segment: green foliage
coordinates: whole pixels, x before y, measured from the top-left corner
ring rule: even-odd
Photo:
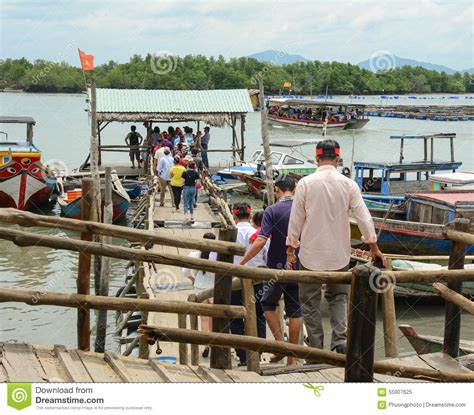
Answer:
[[[111,88],[180,89],[211,89],[258,88],[258,76],[263,75],[266,93],[288,93],[287,89],[283,89],[283,82],[292,82],[292,93],[320,95],[328,91],[330,95],[343,94],[371,94],[450,93],[474,92],[474,76],[467,73],[450,75],[417,67],[403,67],[384,72],[374,73],[349,63],[312,61],[305,63],[298,62],[287,65],[279,65],[259,62],[252,58],[243,57],[226,60],[221,56],[209,58],[201,55],[189,55],[182,57],[159,57],[149,54],[145,57],[133,55],[128,62],[122,64],[112,61],[95,68],[94,73],[98,87]],[[84,80],[81,69],[68,64],[38,60],[32,63],[24,58],[19,59],[7,59],[0,61],[1,88],[21,89],[32,92],[79,92],[84,89]],[[91,77],[90,72],[86,72],[86,76]]]

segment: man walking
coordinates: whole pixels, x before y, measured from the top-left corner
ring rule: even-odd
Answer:
[[[131,132],[126,135],[125,141],[129,149],[130,161],[131,159],[133,170],[135,167],[135,158],[139,168],[141,167],[140,154],[140,150],[139,148],[144,138],[136,130],[136,126],[132,124],[131,128]]]
[[[299,247],[300,269],[318,271],[347,271],[349,264],[351,251],[349,213],[356,219],[365,243],[369,244],[372,256],[386,262],[376,243],[377,239],[372,218],[364,202],[357,184],[352,180],[337,172],[336,168],[339,162],[340,146],[335,140],[324,140],[316,145],[316,160],[319,166],[316,172],[301,179],[297,185],[289,223],[288,233],[287,264],[296,264],[295,249]],[[332,329],[331,350],[341,353],[345,353],[347,322],[347,285],[339,284],[327,284],[325,297],[329,304],[330,320]],[[310,346],[323,349],[324,337],[320,310],[321,284],[299,284],[299,296]]]
[[[160,190],[160,206],[164,206],[165,195],[166,189],[169,189],[172,206],[174,206],[174,201],[172,192],[170,184],[171,176],[170,171],[174,164],[174,160],[168,147],[164,147],[163,153],[163,157],[159,160],[156,171],[158,175]]]
[[[270,243],[267,259],[267,267],[275,269],[285,268],[286,250],[286,243],[290,214],[293,201],[293,196],[296,184],[293,178],[287,176],[275,183],[275,192],[278,202],[265,210],[259,235],[240,261],[240,265],[244,265],[261,251],[269,239]],[[285,312],[289,319],[289,342],[298,345],[302,321],[301,316],[301,310],[298,297],[298,283],[281,283],[277,280],[264,282],[263,293],[261,302],[265,317],[275,339],[279,341],[284,341],[283,330],[276,309],[282,294],[284,298]],[[276,355],[269,361],[274,362],[282,360],[284,356]],[[289,356],[287,363],[291,365],[296,364],[297,359]]]

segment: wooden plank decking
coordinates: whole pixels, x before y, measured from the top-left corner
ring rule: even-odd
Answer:
[[[132,357],[119,356],[109,353],[102,354],[90,352],[84,352],[60,346],[33,345],[25,343],[0,343],[0,381],[5,382],[158,382],[216,383],[261,382],[287,382],[300,383],[343,382],[344,368],[332,368],[325,365],[290,367],[273,365],[271,369],[263,369],[261,374],[244,370],[223,370],[213,369],[203,366],[179,365],[157,363],[155,359],[140,359]],[[417,366],[462,373],[472,373],[472,371],[464,367],[456,360],[442,353],[435,353],[426,355],[399,359],[401,370],[399,375],[375,374],[375,382],[418,382],[427,380],[420,380],[403,378],[403,366]]]

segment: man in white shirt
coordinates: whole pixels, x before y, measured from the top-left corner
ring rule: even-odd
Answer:
[[[252,243],[251,237],[255,234],[256,230],[250,222],[252,217],[250,204],[242,202],[234,205],[232,211],[237,228],[237,232],[236,242],[245,246],[247,251]],[[254,300],[256,308],[257,324],[257,329],[258,337],[266,339],[266,322],[260,300],[263,293],[263,283],[254,285]],[[266,266],[268,249],[268,242],[258,254],[245,264],[248,266],[261,267]],[[230,319],[230,329],[232,334],[244,335],[245,330],[243,319]],[[231,302],[232,305],[243,305],[242,290],[232,291]],[[242,349],[236,349],[236,353],[239,359],[239,366],[245,366],[247,361],[246,351]],[[234,256],[234,263],[239,264],[242,256]]]
[[[160,189],[160,206],[164,206],[165,194],[167,188],[168,188],[170,195],[172,205],[174,208],[174,199],[172,196],[172,192],[170,184],[171,177],[170,170],[174,164],[174,160],[168,147],[165,146],[159,149],[155,154],[155,162],[157,159],[156,154],[158,151],[163,150],[163,156],[159,160],[156,170],[158,176]]]
[[[300,263],[300,269],[319,271],[340,271],[348,269],[351,251],[349,214],[356,219],[364,240],[370,247],[373,259],[380,258],[385,264],[385,259],[377,245],[377,238],[371,215],[364,202],[360,190],[354,181],[337,172],[340,150],[339,144],[333,140],[325,140],[317,144],[316,151],[317,171],[301,179],[297,185],[288,228],[287,251],[287,263],[291,264],[295,262],[295,248],[300,248],[298,256]],[[345,352],[347,324],[347,285],[339,284],[327,284],[325,297],[328,302],[332,329],[331,349],[341,353]],[[323,348],[324,338],[320,309],[321,291],[321,284],[300,284],[299,293],[302,310],[309,341],[312,347]]]

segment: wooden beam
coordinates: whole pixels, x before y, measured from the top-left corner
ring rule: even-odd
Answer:
[[[444,299],[458,306],[458,307],[471,314],[474,315],[474,305],[473,301],[469,300],[462,295],[450,289],[441,283],[433,283],[433,292],[434,292]]]
[[[456,229],[446,229],[446,237],[451,240],[456,242],[460,242],[466,244],[474,245],[474,236],[473,234],[468,232],[470,226],[463,226],[464,230],[465,231],[460,231]]]
[[[454,358],[458,357],[459,351],[461,316],[461,311],[457,304],[450,302],[446,302],[445,309],[445,327],[444,334],[443,351]],[[464,268],[464,261],[466,246],[465,242],[461,240],[454,240],[451,247],[448,269],[453,270],[459,270]],[[454,224],[454,230],[463,233],[469,231],[470,221],[467,219],[455,219]],[[448,282],[447,288],[457,293],[462,293],[462,281],[456,281],[454,282]]]
[[[221,333],[207,333],[200,331],[143,325],[137,330],[142,334],[150,339],[155,341],[182,342],[218,347],[250,349],[261,352],[281,354],[328,364],[340,367],[344,367],[346,359],[345,355],[320,349],[273,340],[269,340],[242,335],[236,335]],[[402,376],[408,378],[419,378],[450,382],[474,382],[474,374],[448,372],[409,366],[403,366]],[[375,361],[374,366],[375,373],[400,373],[400,364],[381,361]]]
[[[187,365],[188,363],[188,344],[184,343],[180,343],[179,346],[179,364],[182,365]],[[186,314],[178,314],[178,327],[182,329],[186,329],[187,328],[186,323]]]
[[[265,160],[266,180],[266,184],[268,199],[268,204],[271,205],[275,203],[274,185],[273,178],[273,170],[271,158],[271,151],[269,141],[267,113],[264,103],[264,96],[263,75],[259,75],[259,95],[261,118],[261,129],[262,141],[264,153]]]
[[[80,307],[77,312],[77,342],[79,350],[90,351],[90,314],[89,309]],[[82,295],[89,295],[90,291],[91,254],[83,251],[79,255],[77,286],[77,294]],[[94,208],[95,184],[93,180],[89,178],[82,179],[82,191],[81,220],[92,221],[95,215]],[[87,231],[81,232],[80,239],[86,243],[92,242],[93,234]]]
[[[133,382],[133,378],[129,375],[128,371],[123,362],[117,358],[117,356],[112,353],[106,351],[104,354],[104,359],[111,367],[116,374],[120,377],[122,381],[130,383]]]
[[[57,249],[108,256],[120,259],[149,262],[206,271],[216,273],[228,273],[236,277],[251,278],[257,281],[265,281],[276,280],[280,282],[313,283],[323,284],[328,283],[349,284],[351,280],[351,272],[275,270],[244,266],[217,261],[212,261],[180,255],[135,249],[76,240],[70,238],[36,234],[5,227],[0,229],[0,239],[9,240],[19,246],[42,246]],[[390,274],[398,283],[415,282],[422,282],[429,283],[445,281],[474,281],[474,269],[452,270],[443,269],[434,271],[383,271],[382,274]]]
[[[231,300],[232,284],[232,274],[228,271],[220,272],[215,274],[214,295],[213,303],[216,305],[219,304],[230,304]],[[229,348],[211,348],[210,357],[210,367],[218,369],[229,369],[232,367],[231,360],[231,353]],[[229,333],[229,319],[225,318],[214,318],[212,321],[212,331],[215,333]],[[230,241],[235,241],[237,234],[237,228],[230,228],[228,229],[221,229],[219,232],[219,240]],[[221,254],[217,254],[217,261],[224,262],[232,268],[233,264],[233,255]]]
[[[397,358],[399,353],[398,348],[397,326],[395,302],[394,297],[394,291],[395,281],[388,280],[387,284],[382,293],[381,297],[382,301],[383,315],[384,343],[385,351],[385,356],[391,358]],[[388,258],[386,269],[392,270],[391,259]]]
[[[246,310],[245,327],[245,334],[249,336],[258,337],[257,326],[256,306],[254,288],[252,280],[244,278],[241,280],[242,290],[242,297],[244,306]],[[260,372],[260,353],[251,350],[247,350],[247,371]]]
[[[350,294],[349,314],[348,323],[348,336],[346,348],[345,375],[344,382],[373,382],[374,364],[374,347],[376,322],[377,292],[373,289],[371,284],[375,285],[381,276],[380,269],[367,265],[356,266],[352,271],[352,280]]]
[[[16,224],[26,227],[35,226],[51,228],[58,228],[81,232],[87,232],[95,234],[110,236],[136,242],[141,242],[146,245],[151,245],[156,244],[188,249],[193,250],[200,250],[205,248],[211,252],[226,253],[243,256],[245,252],[245,246],[234,242],[207,240],[200,238],[184,238],[180,239],[175,236],[162,235],[150,230],[139,230],[116,225],[98,223],[98,222],[40,215],[25,211],[21,211],[11,208],[0,209],[0,222]],[[147,205],[145,203],[141,209],[145,209]]]
[[[78,294],[69,294],[57,292],[44,292],[40,291],[11,288],[0,288],[0,302],[16,302],[23,303],[34,306],[39,305],[45,305],[58,306],[82,309],[112,310],[127,311],[144,311],[170,313],[184,313],[192,315],[199,315],[208,316],[216,318],[245,318],[246,313],[244,307],[238,306],[210,304],[192,303],[184,301],[163,301],[159,300],[95,296]]]

